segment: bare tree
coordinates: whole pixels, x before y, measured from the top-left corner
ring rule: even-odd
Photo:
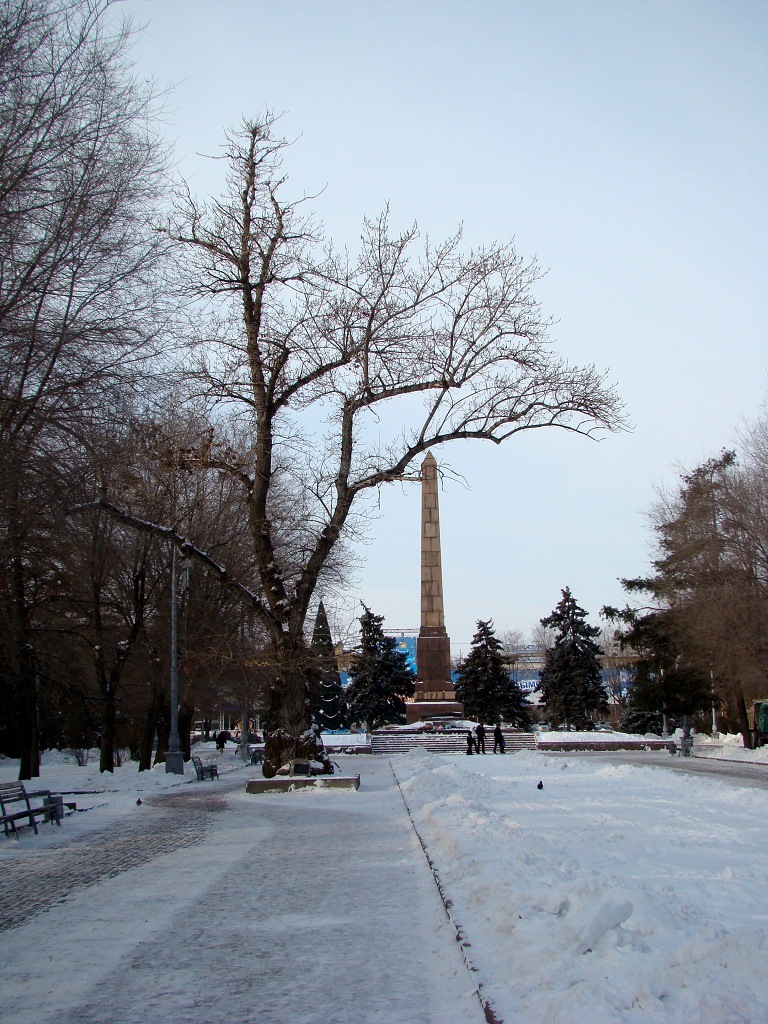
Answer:
[[[555,640],[555,631],[550,627],[545,626],[540,622],[531,627],[530,635],[532,644],[544,651],[548,650],[554,646]]]
[[[510,628],[501,632],[499,639],[500,639],[504,656],[507,660],[511,659],[525,644],[525,636],[524,631],[517,628]]]
[[[501,649],[505,664],[510,671],[513,679],[517,682],[520,665],[520,657],[521,651],[525,644],[525,636],[522,630],[515,628],[510,628],[502,632],[499,637],[502,647]]]
[[[540,273],[535,261],[525,262],[509,242],[463,252],[460,233],[440,244],[420,240],[416,226],[393,235],[387,211],[365,224],[358,253],[334,253],[299,201],[288,201],[279,164],[284,143],[275,136],[272,116],[244,123],[228,140],[229,188],[224,198],[203,205],[183,190],[168,229],[191,295],[205,296],[214,315],[198,349],[197,378],[212,402],[240,410],[249,431],[248,461],[231,458],[226,446],[213,439],[203,461],[234,476],[247,511],[259,586],[239,590],[270,638],[279,675],[273,689],[264,772],[273,773],[290,757],[307,725],[304,623],[322,572],[353,524],[362,499],[384,483],[398,480],[425,451],[456,439],[482,439],[500,443],[522,431],[554,426],[584,434],[622,426],[621,403],[594,367],[571,367],[551,350],[546,337],[548,326],[531,291]],[[282,559],[275,505],[288,494],[300,540],[291,559]],[[201,561],[205,556],[187,537],[177,542]]]
[[[0,487],[1,553],[10,570],[4,584],[14,630],[12,658],[22,734],[21,777],[38,774],[37,691],[39,671],[34,614],[34,552],[41,536],[49,536],[61,512],[50,505],[52,494],[45,472],[66,458],[67,440],[77,423],[97,413],[106,391],[131,379],[136,385],[145,371],[144,358],[162,320],[158,306],[159,266],[165,243],[149,226],[149,212],[160,197],[165,160],[153,126],[156,101],[151,89],[134,81],[126,57],[130,27],[109,28],[107,15],[112,0],[20,0],[0,4],[0,458],[5,469]]]
[[[112,32],[105,23],[111,0],[24,0],[3,4],[0,14],[0,257],[0,352],[2,356],[0,440],[7,441],[37,423],[41,427],[87,405],[96,409],[106,383],[125,380],[127,365],[144,351],[153,331],[148,325],[157,315],[157,269],[164,248],[147,221],[164,182],[164,154],[154,129],[155,95],[132,78],[126,56],[131,28],[126,24]]]

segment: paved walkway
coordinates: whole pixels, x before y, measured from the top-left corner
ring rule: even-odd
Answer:
[[[245,771],[230,780],[187,786],[165,796],[149,798],[139,812],[109,828],[4,864],[0,927],[6,931],[0,975],[0,1004],[5,1024],[146,1024],[231,1024],[233,1019],[261,1024],[311,1024],[344,1020],[388,1024],[481,1024],[483,1015],[386,759],[361,758],[363,801],[353,792],[245,796]]]
[[[216,790],[185,789],[159,798],[146,798],[147,812],[122,822],[115,828],[94,832],[62,847],[41,851],[27,850],[24,860],[2,864],[3,885],[0,891],[0,932],[26,922],[32,917],[65,900],[70,894],[148,862],[164,854],[203,842],[209,834],[212,815],[227,809],[226,794],[242,790],[243,780],[223,782]]]

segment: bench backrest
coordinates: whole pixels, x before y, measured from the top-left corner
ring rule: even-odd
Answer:
[[[28,799],[23,783],[19,782],[10,782],[6,783],[0,783],[0,802],[4,803],[8,803],[22,800],[26,802]]]

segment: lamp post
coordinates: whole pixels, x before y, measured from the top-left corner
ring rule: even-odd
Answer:
[[[711,695],[712,697],[712,737],[715,738],[718,736],[716,712],[716,704],[714,687],[713,670],[714,669],[710,668]]]
[[[250,727],[249,721],[250,703],[249,683],[245,664],[243,664],[243,694],[241,704],[241,729],[239,751],[240,758],[247,763],[250,759],[249,749]],[[241,658],[245,660],[245,619],[241,617],[240,628]]]
[[[662,689],[662,738],[667,738],[669,734],[668,727],[668,722],[666,702],[666,697],[663,690],[664,684],[664,668],[660,667],[660,673]]]
[[[180,747],[180,739],[178,729],[178,709],[179,699],[178,676],[178,582],[177,549],[173,544],[172,551],[171,629],[171,716],[169,746],[165,758],[166,773],[184,775],[184,759],[183,752]]]

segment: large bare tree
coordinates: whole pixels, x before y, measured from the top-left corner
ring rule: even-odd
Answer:
[[[548,325],[531,291],[540,273],[535,261],[525,262],[510,242],[464,251],[460,233],[439,244],[421,238],[416,227],[392,233],[388,211],[365,223],[357,252],[335,252],[304,209],[306,200],[290,201],[280,166],[284,142],[277,137],[272,116],[246,122],[227,138],[228,189],[223,198],[202,204],[184,189],[167,227],[190,295],[206,300],[210,318],[200,338],[193,374],[211,402],[239,412],[250,434],[247,458],[236,457],[214,437],[198,459],[199,465],[216,466],[236,479],[247,511],[259,585],[245,589],[222,570],[218,575],[226,585],[237,588],[270,638],[276,667],[264,774],[274,773],[295,751],[307,726],[305,621],[319,579],[365,498],[384,483],[400,479],[422,453],[450,441],[476,439],[502,443],[522,431],[555,426],[587,435],[622,426],[621,402],[594,367],[573,367],[555,354],[547,340]],[[288,495],[294,530],[291,551],[283,550],[280,517]],[[177,537],[177,543],[202,560],[191,538]]]

